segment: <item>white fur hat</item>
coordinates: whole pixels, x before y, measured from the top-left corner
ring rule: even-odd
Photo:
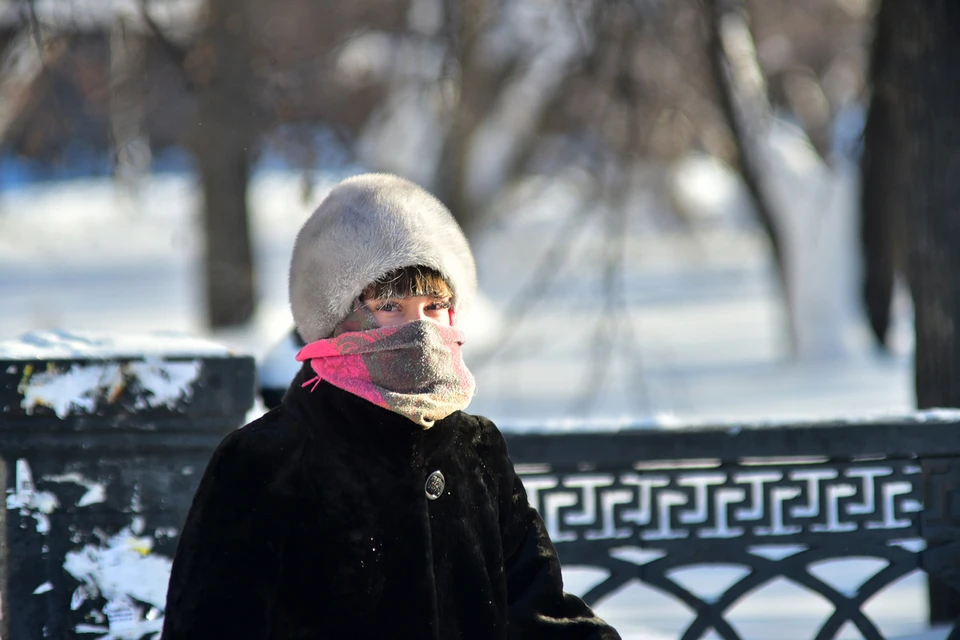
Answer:
[[[454,305],[461,317],[475,295],[477,286],[475,264],[467,240],[449,210],[438,200],[418,185],[396,176],[385,174],[363,174],[344,180],[333,189],[301,228],[294,245],[289,278],[289,291],[293,318],[301,336],[307,343],[329,337],[338,323],[351,311],[352,304],[368,285],[395,269],[411,266],[426,266],[438,271],[453,289]]]

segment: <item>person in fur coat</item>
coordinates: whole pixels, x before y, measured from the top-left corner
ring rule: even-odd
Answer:
[[[457,316],[467,312],[476,289],[475,265],[467,242],[449,211],[423,188],[395,176],[367,173],[338,184],[303,226],[295,242],[289,277],[290,300],[295,324],[305,344],[296,357],[303,364],[278,407],[226,437],[215,451],[201,481],[179,539],[170,579],[162,637],[166,640],[466,639],[615,640],[620,636],[580,599],[564,592],[558,556],[513,467],[501,433],[491,421],[464,412],[474,393],[474,379],[462,361]]]

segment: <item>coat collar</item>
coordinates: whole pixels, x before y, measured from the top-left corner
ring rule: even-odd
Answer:
[[[389,454],[393,452],[427,456],[452,446],[462,421],[467,415],[459,411],[437,422],[429,429],[424,429],[406,417],[372,403],[323,380],[313,391],[301,385],[315,375],[308,362],[300,369],[283,399],[284,409],[300,419],[312,431],[322,431],[351,443]]]

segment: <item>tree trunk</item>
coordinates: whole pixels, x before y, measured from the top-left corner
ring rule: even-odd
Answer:
[[[880,347],[886,346],[896,272],[903,269],[903,235],[896,233],[897,213],[903,205],[895,199],[901,195],[897,183],[896,157],[889,150],[897,148],[896,134],[891,117],[891,96],[889,89],[878,83],[888,72],[888,50],[890,37],[887,12],[878,15],[870,64],[870,72],[875,84],[869,106],[863,137],[863,151],[860,163],[861,180],[860,201],[860,231],[864,262],[863,267],[862,298],[872,331]]]
[[[258,136],[262,120],[255,104],[252,70],[253,51],[246,2],[238,0],[211,0],[208,4],[208,22],[204,32],[187,58],[187,71],[195,84],[198,113],[198,121],[189,139],[196,159],[202,187],[205,240],[205,284],[208,324],[213,328],[237,326],[247,323],[255,310],[255,280],[246,195],[249,177],[251,149]]]
[[[896,180],[896,216],[905,235],[907,275],[914,305],[916,342],[915,361],[915,389],[918,408],[960,407],[960,342],[957,335],[960,311],[960,182],[956,179],[960,166],[960,91],[955,78],[960,64],[960,40],[955,36],[960,26],[960,5],[954,0],[884,0],[877,16],[879,46],[883,47],[885,63],[872,71],[874,90],[889,106],[889,130],[876,142],[890,160]],[[960,612],[960,598],[944,586],[931,579],[931,618],[935,621],[954,620]],[[866,135],[879,136],[876,127]]]
[[[200,139],[210,146],[205,149],[196,149],[203,194],[205,245],[205,280],[208,324],[213,328],[237,326],[248,323],[255,309],[255,278],[246,197],[250,164],[247,150],[227,134],[238,131],[222,124],[211,127]],[[201,110],[210,113],[211,109]]]
[[[746,7],[741,0],[711,0],[708,6],[709,42],[709,58],[722,109],[735,144],[737,165],[761,225],[768,237],[780,286],[788,307],[790,302],[782,239],[776,224],[771,195],[763,180],[758,138],[766,128],[766,120],[770,117],[768,100],[763,83],[750,81],[763,78],[758,62],[740,48],[741,60],[731,60],[726,33],[732,30],[752,39],[746,19]],[[794,315],[788,310],[788,331],[792,352],[797,350],[796,328],[792,324]]]

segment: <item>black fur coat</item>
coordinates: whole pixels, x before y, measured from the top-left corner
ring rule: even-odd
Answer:
[[[620,636],[576,597],[563,593],[559,561],[538,514],[530,507],[497,428],[489,420],[457,412],[425,431],[408,419],[323,382],[312,393],[298,385],[306,378],[301,370],[281,406],[224,439],[208,465],[180,537],[170,581],[163,640],[424,639],[616,639]],[[428,500],[424,482],[437,469],[444,475],[445,485],[439,499]]]

